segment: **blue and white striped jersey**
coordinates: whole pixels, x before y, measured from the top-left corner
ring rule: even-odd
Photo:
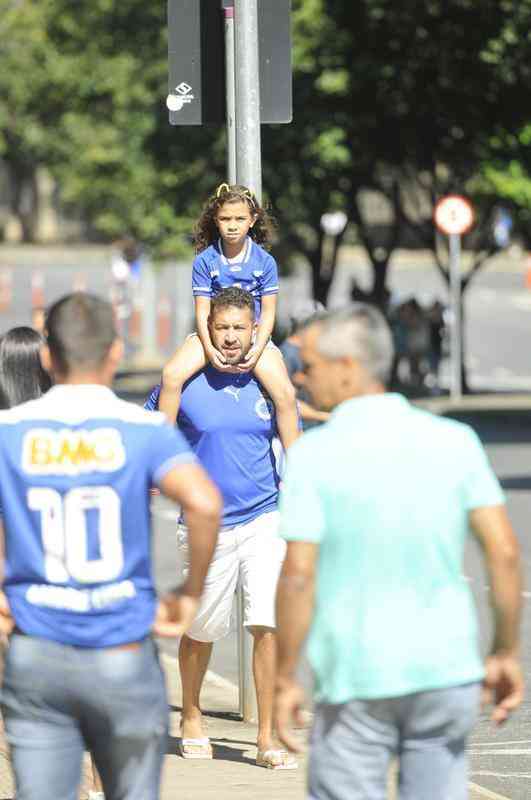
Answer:
[[[232,286],[237,286],[250,292],[254,296],[256,319],[260,317],[262,296],[269,294],[277,294],[279,290],[278,281],[278,269],[275,259],[248,236],[247,243],[240,262],[228,261],[224,255],[220,241],[213,244],[197,255],[193,263],[192,276],[193,297],[199,296],[214,297],[223,289]]]
[[[0,501],[5,529],[6,563],[4,586],[17,627],[27,634],[78,646],[105,647],[143,639],[148,633],[154,618],[156,599],[151,571],[149,489],[177,465],[196,460],[182,434],[165,423],[163,415],[150,413],[131,403],[120,400],[109,388],[98,385],[57,385],[41,398],[0,413]]]

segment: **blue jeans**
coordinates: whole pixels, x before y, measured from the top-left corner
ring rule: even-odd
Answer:
[[[442,690],[422,692],[401,697],[378,700],[355,700],[339,705],[321,704],[317,706],[312,734],[309,767],[309,800],[386,800],[388,771],[392,757],[399,758],[399,800],[467,800],[466,739],[475,723],[479,711],[480,685],[475,683]]]
[[[90,649],[62,645],[49,640],[14,634],[7,649],[2,690],[2,709],[15,777],[17,800],[78,800],[83,754],[86,749],[91,751],[103,783],[106,800],[156,800],[159,795],[160,776],[168,738],[168,710],[164,680],[155,645],[151,639],[146,639],[135,649]]]

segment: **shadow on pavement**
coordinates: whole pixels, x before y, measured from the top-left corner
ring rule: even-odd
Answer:
[[[242,763],[256,768],[255,756],[246,755],[249,747],[255,747],[255,743],[250,743],[243,748],[235,747],[236,744],[243,744],[230,739],[221,739],[211,738],[211,742],[213,747],[213,759],[230,761]],[[231,743],[228,745],[223,745],[224,742]]]
[[[207,717],[215,718],[225,720],[233,722],[242,722],[242,716],[236,712],[227,711],[223,711],[203,710],[202,708],[201,712],[202,716]],[[182,712],[182,707],[178,705],[170,705],[169,707],[170,711],[178,712]]]

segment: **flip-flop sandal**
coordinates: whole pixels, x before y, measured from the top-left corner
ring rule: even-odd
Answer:
[[[180,754],[183,758],[190,759],[213,759],[213,751],[212,746],[208,737],[196,738],[181,739],[178,746]]]
[[[264,751],[258,751],[256,758],[256,765],[262,767],[275,770],[292,770],[298,768],[298,763],[294,757],[289,754],[286,750],[280,749],[269,749]]]

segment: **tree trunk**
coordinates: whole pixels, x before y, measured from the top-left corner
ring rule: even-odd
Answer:
[[[312,289],[313,297],[316,301],[320,302],[325,306],[327,305],[328,297],[333,277],[333,273],[324,275],[321,266],[322,268],[321,252],[312,254],[311,264],[312,276]]]
[[[36,234],[38,222],[39,201],[36,170],[30,167],[11,164],[7,165],[11,188],[11,212],[18,220],[21,226],[22,238],[23,243],[33,243],[36,239]]]
[[[387,306],[388,294],[386,285],[389,260],[387,257],[385,260],[381,261],[375,260],[371,260],[371,262],[373,273],[373,284],[371,293],[373,301],[376,305],[385,310]]]
[[[332,244],[328,259],[326,259],[324,244],[324,235],[321,231],[319,238],[317,247],[309,255],[312,273],[312,286],[313,298],[325,306],[327,305],[329,292],[335,275],[340,245],[343,238],[343,233],[333,237]]]

